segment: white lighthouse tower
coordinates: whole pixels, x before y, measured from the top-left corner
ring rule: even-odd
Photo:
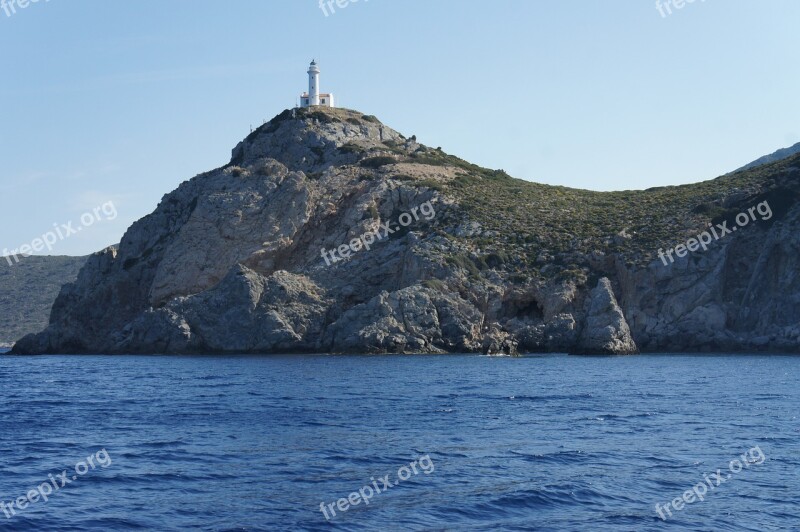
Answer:
[[[327,93],[320,93],[320,87],[319,83],[320,75],[320,71],[315,60],[312,60],[308,70],[309,82],[309,90],[301,95],[302,107],[320,106],[335,107],[333,94]]]
[[[308,70],[309,80],[309,106],[316,106],[320,104],[319,89],[319,83],[320,71],[314,59],[312,61]]]

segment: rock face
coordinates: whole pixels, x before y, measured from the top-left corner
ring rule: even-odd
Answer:
[[[639,351],[631,335],[629,327],[613,293],[611,283],[608,278],[602,278],[595,289],[590,294],[587,305],[584,329],[579,342],[578,349],[583,352],[605,354],[633,354]]]
[[[602,226],[610,196],[512,180],[503,172],[482,169],[408,139],[369,116],[342,109],[321,108],[286,111],[254,132],[233,150],[231,164],[189,180],[165,196],[154,212],[131,226],[118,246],[91,256],[74,283],[64,286],[54,304],[47,329],[17,342],[16,353],[288,353],[293,352],[412,353],[482,352],[511,355],[519,351],[629,354],[644,350],[797,350],[800,343],[799,210],[796,205],[800,157],[741,176],[716,196],[706,187],[687,188],[686,212],[655,216],[648,210]],[[642,243],[642,226],[675,244],[702,228],[690,212],[698,203],[723,215],[776,195],[784,199],[770,220],[724,238],[704,253],[686,256],[667,266],[648,255],[650,242]],[[676,194],[673,190],[639,192],[632,204],[658,205]],[[531,219],[529,230],[504,229],[498,220],[516,220]],[[483,208],[503,194],[519,199],[498,209]],[[566,194],[582,194],[583,204],[563,203]],[[574,225],[581,208],[590,214],[589,223]]]
[[[651,264],[648,268],[630,271],[620,267],[620,290],[624,294],[622,306],[640,349],[650,351],[760,351],[797,352],[800,345],[800,237],[800,209],[793,203],[777,222],[765,230],[740,229],[724,246],[708,251],[697,260],[684,257],[667,269],[660,263]]]

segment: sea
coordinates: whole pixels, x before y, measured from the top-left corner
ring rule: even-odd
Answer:
[[[356,530],[751,531],[800,530],[800,358],[794,356],[661,354],[624,357],[527,356],[510,358],[468,355],[418,356],[0,356],[0,531],[207,530],[211,531]]]

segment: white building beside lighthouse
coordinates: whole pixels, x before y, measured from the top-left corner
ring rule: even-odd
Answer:
[[[313,106],[318,106],[335,107],[334,100],[334,95],[330,93],[320,93],[320,84],[319,86],[320,71],[315,60],[312,60],[308,71],[309,79],[309,90],[301,95],[301,107],[305,108]]]

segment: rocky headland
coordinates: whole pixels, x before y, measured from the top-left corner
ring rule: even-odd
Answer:
[[[234,147],[230,164],[188,180],[165,196],[154,212],[132,225],[118,245],[91,256],[76,280],[60,290],[46,330],[18,341],[14,353],[326,353],[567,352],[593,354],[631,354],[639,352],[799,351],[800,343],[799,209],[800,155],[695,185],[617,192],[596,192],[545,185],[514,179],[501,170],[483,169],[391,130],[375,117],[344,109],[316,108],[284,111]],[[750,223],[692,252],[661,258],[659,251],[677,247],[717,224],[735,226],[736,215],[766,201],[772,216],[754,216]]]

